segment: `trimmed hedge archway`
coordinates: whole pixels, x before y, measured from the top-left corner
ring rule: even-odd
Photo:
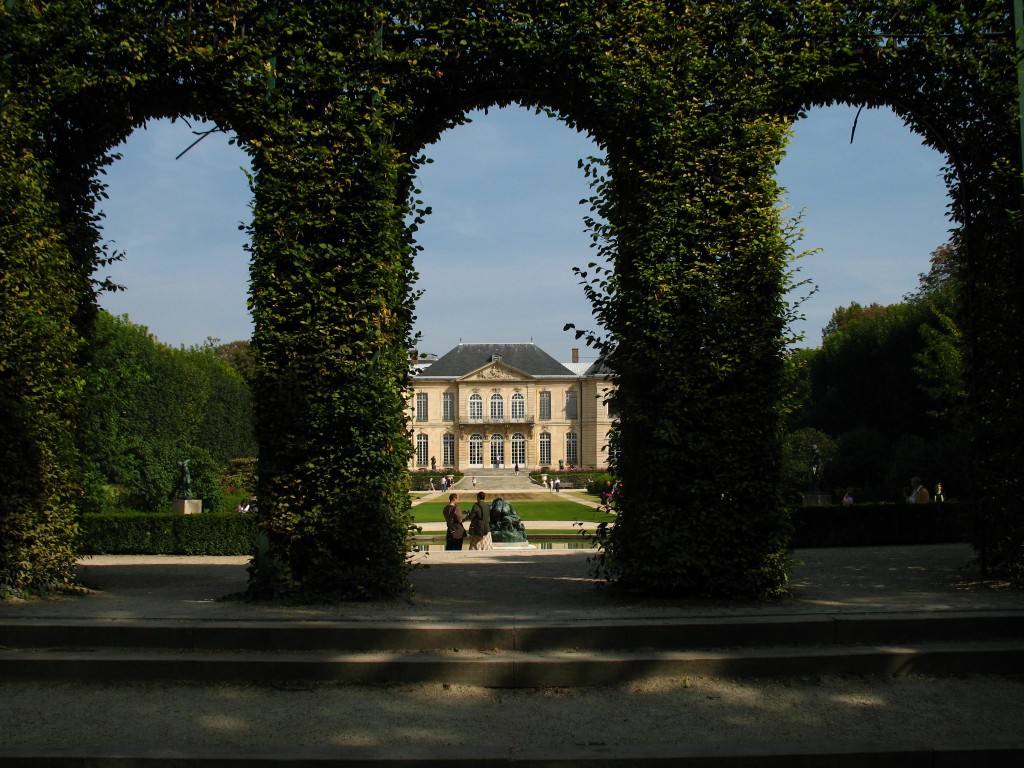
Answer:
[[[348,598],[387,596],[408,588],[405,391],[413,306],[415,192],[412,182],[423,147],[474,108],[513,103],[543,109],[590,135],[607,153],[607,165],[593,167],[595,209],[607,223],[595,232],[612,270],[582,270],[602,331],[589,337],[616,373],[623,511],[603,550],[604,571],[627,586],[650,591],[750,598],[781,594],[788,579],[787,514],[779,492],[786,270],[792,247],[780,223],[773,175],[795,115],[808,105],[841,102],[891,106],[927,141],[947,154],[954,215],[967,245],[974,381],[998,382],[973,394],[983,514],[977,544],[989,563],[1023,563],[1024,527],[1013,515],[1024,488],[1017,435],[1024,420],[1021,383],[1020,164],[1016,146],[1015,49],[1009,10],[1003,2],[924,3],[911,14],[904,2],[704,2],[429,2],[264,4],[237,0],[85,3],[6,1],[0,16],[0,229],[0,467],[0,584],[16,589],[49,589],[71,581],[80,468],[73,431],[81,405],[78,368],[87,351],[96,304],[93,277],[103,258],[93,213],[111,148],[149,118],[197,115],[234,131],[253,160],[252,280],[262,542],[251,579],[253,593]]]

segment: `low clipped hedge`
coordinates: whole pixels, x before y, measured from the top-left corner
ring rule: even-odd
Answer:
[[[793,510],[793,548],[905,545],[973,541],[974,525],[971,505],[947,502],[922,505],[897,505],[891,504],[817,507],[801,507]],[[257,540],[256,518],[250,515],[218,514],[185,515],[144,513],[122,513],[118,514],[86,514],[79,521],[82,554],[246,555],[253,555]]]
[[[205,514],[190,515],[146,513],[123,514],[86,514],[79,521],[81,552],[88,555],[109,554],[216,555],[253,555],[256,549],[257,531],[255,516],[234,514]]]
[[[944,502],[918,505],[904,504],[868,504],[847,506],[799,507],[792,511],[793,535],[792,546],[800,548],[902,545],[964,542],[973,540],[974,525],[971,506],[963,503]]]

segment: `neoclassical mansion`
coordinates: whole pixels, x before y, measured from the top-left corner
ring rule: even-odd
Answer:
[[[417,362],[411,390],[409,420],[415,452],[410,468],[433,468],[432,458],[438,470],[445,468],[466,472],[485,468],[510,468],[517,465],[524,470],[577,466],[587,468],[605,468],[608,464],[608,434],[614,420],[604,399],[611,385],[609,375],[599,362],[588,366],[578,362],[578,351],[573,349],[573,363],[561,363],[533,344],[461,344],[432,362]]]

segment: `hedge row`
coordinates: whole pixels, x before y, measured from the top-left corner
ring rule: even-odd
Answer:
[[[235,514],[206,514],[194,515],[139,513],[135,514],[86,514],[79,521],[82,554],[149,554],[172,555],[252,555],[255,551],[257,536],[255,517]]]
[[[946,503],[923,505],[864,505],[797,508],[793,515],[794,531],[793,546],[799,548],[925,544],[969,541],[973,532],[971,508],[966,504]],[[83,554],[239,555],[253,555],[256,539],[256,522],[255,517],[231,514],[178,515],[145,513],[141,514],[85,514],[80,523]]]

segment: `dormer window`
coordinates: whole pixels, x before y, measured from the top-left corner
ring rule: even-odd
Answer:
[[[492,354],[491,358],[491,362],[494,363],[498,363],[502,361],[502,356],[497,354]]]

